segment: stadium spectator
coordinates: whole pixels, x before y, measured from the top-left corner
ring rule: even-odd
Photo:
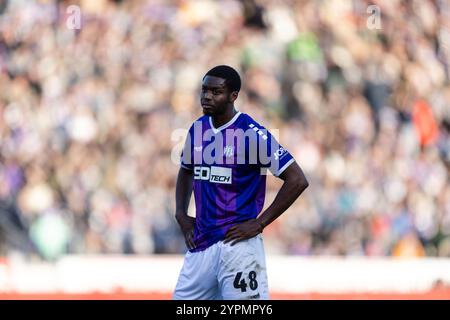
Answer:
[[[82,15],[80,30],[71,30],[66,25],[68,1],[32,1],[0,1],[0,236],[2,255],[13,249],[27,253],[33,250],[43,258],[54,259],[64,253],[182,253],[185,247],[173,217],[174,205],[172,201],[178,164],[172,162],[173,132],[190,124],[201,112],[197,97],[202,73],[207,67],[222,64],[238,65],[245,80],[236,107],[259,121],[263,119],[269,130],[279,129],[281,143],[292,152],[310,179],[309,193],[265,231],[266,253],[313,255],[392,255],[412,230],[427,256],[449,256],[450,239],[449,127],[450,119],[450,6],[447,1],[418,0],[392,2],[388,0],[364,1],[247,1],[246,7],[238,0],[166,1],[78,1]],[[366,8],[370,4],[377,4],[382,12],[380,29],[368,29]],[[269,179],[266,203],[270,203],[278,187],[276,179]]]

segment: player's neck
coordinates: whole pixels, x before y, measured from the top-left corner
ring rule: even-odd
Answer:
[[[212,122],[215,128],[219,128],[220,127],[228,122],[236,115],[237,111],[234,107],[234,106],[228,110],[224,114],[213,116],[212,117]]]

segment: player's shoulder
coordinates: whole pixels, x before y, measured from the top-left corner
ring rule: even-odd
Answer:
[[[192,130],[193,129],[195,124],[197,123],[197,124],[199,123],[203,123],[207,121],[208,121],[208,116],[206,115],[202,115],[191,123],[190,130]]]
[[[208,115],[203,115],[201,116],[194,121],[194,123],[199,121],[202,122],[208,121],[209,117]]]
[[[245,113],[241,113],[239,124],[240,127],[244,129],[245,128],[246,129],[250,128],[251,129],[255,128],[260,129],[265,129],[264,126],[257,121],[252,117],[249,115]]]

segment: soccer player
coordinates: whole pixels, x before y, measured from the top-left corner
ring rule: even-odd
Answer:
[[[178,174],[176,188],[176,218],[183,233],[188,248],[173,296],[174,299],[223,299],[227,300],[248,299],[269,299],[264,248],[261,234],[266,227],[283,213],[299,196],[308,187],[308,183],[301,169],[287,150],[280,146],[271,134],[248,115],[235,110],[234,103],[240,90],[241,82],[239,74],[230,66],[220,65],[207,72],[203,79],[201,93],[201,103],[204,115],[194,122],[189,131],[181,157],[181,167]],[[267,169],[284,182],[272,204],[260,215],[264,202]],[[195,218],[189,216],[187,211],[193,189],[196,207]]]

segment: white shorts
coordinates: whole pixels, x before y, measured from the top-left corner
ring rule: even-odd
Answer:
[[[173,299],[178,300],[209,300],[213,299],[236,300],[265,299],[269,299],[265,258],[262,235],[260,234],[252,238],[237,243],[232,247],[229,243],[225,244],[221,241],[213,245],[202,251],[192,253],[188,251],[185,256],[184,263],[173,295]]]

